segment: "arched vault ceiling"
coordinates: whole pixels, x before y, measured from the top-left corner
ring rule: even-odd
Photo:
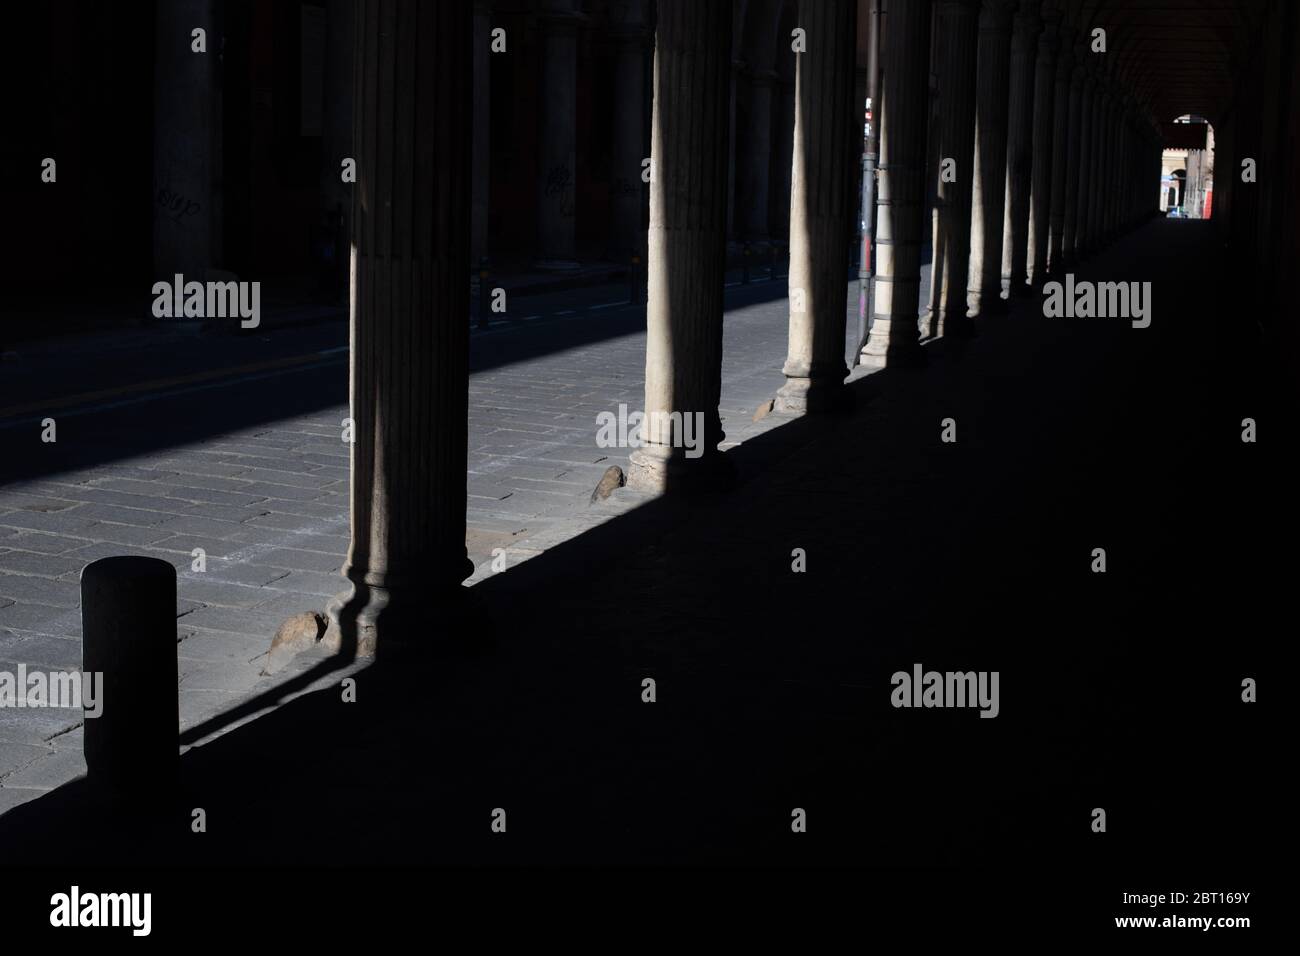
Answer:
[[[1233,100],[1233,59],[1251,54],[1245,46],[1248,37],[1255,37],[1265,0],[1062,0],[1067,20],[1083,35],[1097,26],[1107,29],[1108,72],[1159,120],[1165,121],[1192,112],[1215,121]]]

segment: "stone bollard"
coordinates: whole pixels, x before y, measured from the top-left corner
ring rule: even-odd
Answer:
[[[122,556],[100,559],[84,567],[81,576],[83,635],[83,673],[98,674],[100,715],[84,721],[84,754],[91,782],[116,792],[161,792],[176,782],[179,758],[178,656],[176,638],[176,569],[167,561],[143,556]]]

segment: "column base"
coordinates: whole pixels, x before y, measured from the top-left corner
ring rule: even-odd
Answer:
[[[847,372],[843,369],[838,377],[810,377],[788,376],[786,384],[779,389],[774,400],[773,410],[796,415],[831,413],[843,410],[850,404],[850,394],[844,382]]]
[[[327,626],[320,642],[328,651],[358,658],[375,658],[383,646],[384,651],[434,641],[451,645],[464,644],[469,629],[463,627],[469,590],[459,584],[474,573],[474,565],[465,557],[462,565],[450,575],[438,575],[432,570],[415,580],[407,579],[398,586],[373,584],[353,579],[351,587],[332,598],[326,608]],[[444,583],[437,583],[434,578],[441,578]]]
[[[982,293],[970,296],[968,300],[968,306],[967,317],[974,318],[981,316],[1006,314],[1009,310],[1009,303],[998,295],[986,295]]]
[[[714,447],[695,459],[686,458],[685,449],[656,445],[646,445],[636,449],[630,456],[626,482],[628,488],[652,494],[717,492],[730,489],[735,483],[734,463]]]
[[[891,335],[893,320],[875,317],[868,339],[859,356],[859,365],[869,368],[902,367],[914,367],[923,364],[925,358],[917,336],[916,320],[912,321],[910,330],[896,338]]]
[[[966,320],[966,313],[955,314],[945,309],[933,310],[921,318],[922,338],[937,339],[953,335],[956,327]]]

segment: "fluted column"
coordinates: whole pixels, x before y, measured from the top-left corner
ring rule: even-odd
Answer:
[[[642,178],[642,162],[648,155],[645,142],[645,67],[646,33],[644,0],[618,0],[610,5],[610,37],[615,47],[613,86],[614,130],[612,157],[610,227],[609,246],[611,253],[625,260],[631,255],[642,251],[645,240],[645,184]]]
[[[344,573],[354,588],[330,604],[331,633],[363,654],[373,653],[379,642],[436,638],[441,600],[454,597],[473,568],[466,556],[467,360],[472,74],[472,29],[469,4],[427,4],[413,0],[358,0],[356,7],[356,55],[354,133],[358,175],[353,194],[351,325],[351,541]]]
[[[1019,12],[1015,15],[1010,58],[1008,105],[1008,134],[1003,242],[1001,261],[1001,294],[1003,298],[1023,291],[1027,253],[1029,210],[1029,192],[1032,173],[1032,135],[1035,66],[1038,34],[1041,28],[1035,0],[1022,0]]]
[[[1001,262],[1004,216],[1010,37],[1010,7],[1007,0],[984,0],[981,11],[977,60],[976,115],[968,303],[968,315],[974,317],[998,307],[1001,282]]]
[[[1059,39],[1056,28],[1056,15],[1045,17],[1039,41],[1035,72],[1032,139],[1032,171],[1030,188],[1026,272],[1013,278],[1015,282],[1025,281],[1030,285],[1043,283],[1046,272],[1049,222],[1052,193],[1053,113],[1056,96],[1056,59]]]
[[[879,212],[877,229],[874,316],[868,340],[861,352],[860,364],[870,367],[919,362],[921,358],[918,321],[921,248],[925,219],[926,148],[931,0],[891,0],[885,34],[884,72],[881,95],[880,160],[877,197]]]
[[[718,411],[720,393],[724,270],[725,266],[728,104],[732,9],[727,3],[700,3],[696,0],[658,0],[653,89],[651,152],[653,167],[650,195],[647,325],[644,445],[630,455],[629,485],[656,493],[711,481],[721,472],[717,443],[723,438]],[[694,433],[697,449],[685,449],[681,425],[702,415],[702,433]]]
[[[573,8],[573,0],[542,0],[538,23],[541,39],[540,146],[540,158],[537,196],[539,252],[537,266],[544,269],[564,270],[576,268],[575,254],[576,168],[576,86],[577,30],[581,17]]]
[[[776,408],[795,413],[833,409],[844,397],[847,290],[846,272],[850,250],[850,232],[856,208],[851,147],[859,126],[853,106],[857,0],[820,0],[800,4],[797,23],[804,30],[808,48],[796,57],[796,105],[791,184],[790,297],[788,356],[783,371],[787,380],[776,396]]]
[[[1059,274],[1063,263],[1066,191],[1068,178],[1071,111],[1071,78],[1073,73],[1072,34],[1062,29],[1054,86],[1051,191],[1049,215],[1047,274]]]
[[[1076,48],[1069,87],[1069,98],[1065,164],[1065,188],[1062,200],[1063,211],[1062,254],[1063,264],[1069,264],[1077,259],[1078,201],[1081,178],[1082,103],[1085,73]]]
[[[936,336],[968,331],[967,306],[975,126],[976,64],[979,35],[979,0],[940,0],[935,4],[939,90],[938,151],[940,158],[933,240],[929,335]],[[954,160],[954,181],[946,181],[941,164],[947,159]]]
[[[153,214],[153,257],[155,278],[169,281],[179,272],[188,280],[203,281],[217,265],[220,255],[222,228],[220,210],[221,150],[221,36],[223,3],[219,0],[177,0],[156,5],[155,24]],[[206,31],[206,52],[193,52],[191,32],[198,27]]]

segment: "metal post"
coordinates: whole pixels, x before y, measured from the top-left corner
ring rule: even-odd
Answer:
[[[751,252],[751,246],[748,240],[743,243],[743,250],[742,255],[743,261],[742,284],[749,284],[751,280],[750,270]]]
[[[872,4],[868,22],[867,63],[867,82],[865,112],[864,150],[862,157],[862,193],[860,262],[859,266],[858,341],[853,360],[855,367],[860,361],[860,356],[869,334],[869,320],[872,305],[873,247],[875,216],[875,180],[879,151],[878,127],[874,119],[874,109],[878,76],[879,14],[878,0]]]

